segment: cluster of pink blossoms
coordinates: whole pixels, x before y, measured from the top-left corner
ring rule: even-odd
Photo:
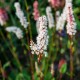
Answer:
[[[49,1],[51,4],[53,8],[58,7],[60,4],[60,0],[49,0]]]
[[[37,20],[39,17],[40,16],[38,8],[38,1],[35,1],[33,4],[33,12],[34,20]]]
[[[2,25],[6,24],[7,19],[8,21],[8,16],[6,10],[2,8],[0,8],[0,25],[4,26]]]

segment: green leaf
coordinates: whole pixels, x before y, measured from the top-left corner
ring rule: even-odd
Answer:
[[[22,73],[20,73],[16,76],[16,80],[30,80],[30,76],[27,76],[29,75]]]
[[[46,75],[44,80],[51,80],[52,75],[50,75],[52,74],[48,72]]]
[[[65,64],[67,63],[63,64],[59,71],[60,71],[60,73],[64,74],[66,72],[67,68],[67,64]]]
[[[70,48],[70,41],[68,39],[67,47]]]
[[[52,78],[52,80],[57,80],[54,78]]]
[[[6,67],[10,66],[10,62],[8,62],[4,64],[3,66],[4,70]]]

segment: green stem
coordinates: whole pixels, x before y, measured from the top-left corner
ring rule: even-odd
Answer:
[[[0,70],[2,75],[2,79],[5,80],[4,75],[3,77],[4,71],[0,60]]]
[[[32,35],[31,28],[30,17],[30,15],[27,9],[28,9],[28,5],[26,0],[25,0],[25,4],[27,12],[27,16],[29,24],[28,28],[29,30],[30,35],[30,39],[32,39]]]
[[[73,50],[72,52],[73,47],[72,36],[70,39],[70,80],[73,80]]]
[[[30,60],[31,72],[31,76],[32,80],[34,80],[34,76],[33,65],[33,57],[30,53],[30,48],[28,49],[29,51],[30,56]],[[32,40],[32,35],[31,28],[30,19],[30,15],[28,11],[27,14],[29,25],[28,27],[30,35],[30,40]],[[28,9],[28,5],[26,0],[25,1],[26,11]],[[27,36],[28,44],[30,47],[29,42],[29,38]]]
[[[17,57],[17,55],[9,46],[9,51],[10,49],[11,53],[16,60],[20,67],[19,68],[21,72],[22,68],[22,67]],[[8,45],[8,44],[1,30],[0,31],[0,32],[3,38],[7,45]],[[13,45],[11,43],[12,47],[13,49]]]

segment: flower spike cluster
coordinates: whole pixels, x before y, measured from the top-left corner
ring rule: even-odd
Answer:
[[[21,10],[19,2],[15,2],[14,7],[15,5],[16,11],[16,15],[20,20],[21,25],[25,28],[27,28],[27,27],[29,23],[27,21],[26,17],[24,15],[23,11]]]
[[[67,26],[66,24],[67,32],[70,36],[71,34],[71,36],[76,34],[76,24],[73,13],[72,7],[72,3],[70,2],[68,2],[67,7]]]
[[[21,29],[15,26],[10,26],[12,27],[8,27],[7,26],[6,31],[11,32],[13,32],[17,37],[19,39],[23,38],[23,34]]]
[[[67,6],[65,3],[65,6],[61,15],[58,19],[56,26],[56,30],[63,30],[64,28],[65,23],[66,19],[66,12],[67,8],[66,10]]]
[[[54,26],[54,21],[53,16],[51,11],[51,7],[49,5],[46,9],[46,12],[48,20],[49,28],[55,27]]]
[[[34,53],[38,55],[44,53],[45,54],[47,49],[48,41],[48,37],[47,24],[47,19],[45,15],[40,17],[39,16],[38,22],[39,20],[39,25],[38,29],[39,27],[38,31],[38,35],[36,39],[37,40],[37,44],[35,44],[32,40],[30,43],[30,47],[33,55]]]
[[[66,2],[65,6],[63,10],[63,12],[59,18],[56,25],[56,30],[61,30],[61,32],[64,28],[64,25],[67,20],[66,30],[67,28],[67,33],[70,35],[75,35],[76,31],[76,26],[75,19],[73,14],[72,5],[72,0],[66,0]]]

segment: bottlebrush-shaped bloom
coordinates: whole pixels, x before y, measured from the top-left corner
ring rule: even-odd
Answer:
[[[58,21],[60,16],[60,11],[56,11],[56,21]]]
[[[48,22],[49,26],[48,24],[49,28],[55,27],[54,26],[54,21],[53,16],[51,11],[51,7],[49,5],[46,9],[47,19],[48,17]]]
[[[23,38],[23,34],[21,29],[15,26],[10,26],[12,27],[8,27],[7,26],[6,31],[11,32],[13,32],[17,37],[19,39]]]
[[[67,18],[67,23],[66,27],[67,29],[67,33],[70,35],[75,35],[76,31],[76,24],[73,13],[72,7],[72,3],[70,2],[68,3],[67,4],[67,16],[66,14]]]
[[[62,13],[61,14],[61,15],[58,19],[57,23],[56,24],[56,30],[58,30],[62,31],[64,28],[64,27],[66,20],[66,14],[67,6],[65,4],[65,6]]]
[[[72,0],[67,0],[64,2],[66,2],[65,6],[63,10],[63,12],[59,18],[56,25],[56,29],[62,31],[64,28],[65,21],[67,21],[67,26],[66,24],[67,32],[69,35],[75,35],[76,31],[76,25],[73,13],[72,6]]]
[[[38,8],[38,1],[35,1],[33,4],[33,14],[34,20],[38,20],[39,16],[40,16]]]
[[[33,6],[33,7],[37,9],[38,7],[38,1],[34,1]]]
[[[15,2],[14,7],[15,5],[16,11],[16,15],[20,20],[21,25],[25,28],[27,28],[29,23],[27,21],[26,17],[24,15],[23,11],[21,9],[19,2]]]
[[[38,29],[39,27],[38,31],[38,35],[36,39],[37,40],[37,44],[35,44],[32,40],[30,43],[30,47],[32,51],[32,54],[34,54],[34,53],[38,55],[43,53],[46,52],[48,43],[48,37],[47,24],[47,20],[46,16],[43,16],[39,17],[38,21],[39,19],[39,25]]]
[[[4,26],[2,25],[6,24],[7,19],[8,21],[8,16],[6,11],[5,10],[5,9],[0,8],[0,25]]]

